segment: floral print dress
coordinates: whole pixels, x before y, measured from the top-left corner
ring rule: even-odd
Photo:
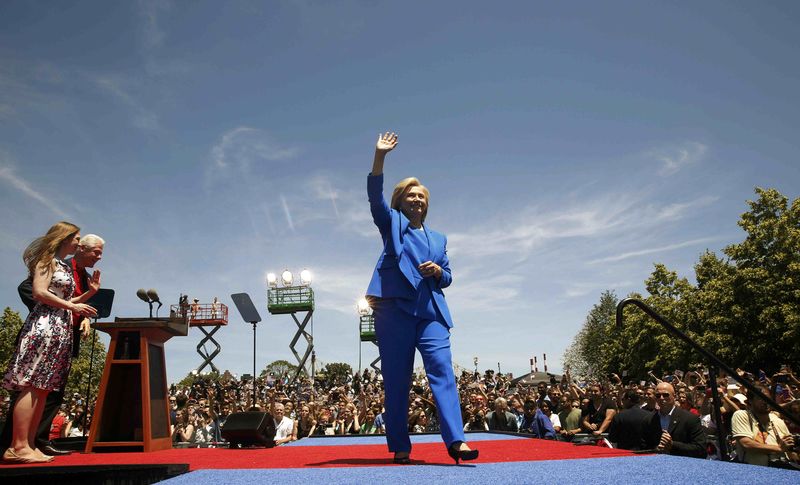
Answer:
[[[3,387],[12,390],[22,390],[30,387],[51,391],[63,389],[66,384],[71,362],[73,332],[72,330],[71,311],[50,306],[38,301],[33,310],[28,316],[24,324],[15,353],[12,357],[3,379]],[[56,258],[55,267],[48,290],[60,298],[68,300],[72,297],[75,287],[72,270],[68,264]]]

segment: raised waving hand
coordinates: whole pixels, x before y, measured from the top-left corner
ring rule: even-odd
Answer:
[[[382,174],[384,161],[386,154],[395,148],[398,142],[398,135],[393,132],[386,132],[379,135],[376,144],[373,167],[371,174],[375,176]]]

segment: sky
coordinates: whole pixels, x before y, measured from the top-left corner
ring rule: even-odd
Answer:
[[[264,319],[257,327],[257,367],[282,359],[295,362],[288,345],[298,328],[289,316],[267,314],[265,277],[268,272],[311,270],[316,298],[313,327],[317,363],[343,362],[364,367],[378,355],[374,344],[359,344],[356,302],[364,293],[382,245],[369,213],[365,183],[379,131],[398,132],[399,146],[387,157],[385,194],[402,178],[415,175],[432,191],[427,226],[447,235],[453,283],[445,292],[455,324],[451,337],[454,362],[464,367],[496,368],[519,375],[530,371],[529,358],[546,354],[549,371],[561,371],[561,357],[604,289],[621,296],[644,291],[644,282],[658,261],[693,281],[693,265],[704,250],[717,251],[745,236],[736,224],[757,186],[774,188],[793,200],[799,192],[800,62],[800,3],[789,1],[448,2],[323,1],[142,1],[0,2],[0,246],[0,305],[23,311],[15,287],[27,275],[20,256],[27,244],[61,219],[106,239],[101,284],[117,291],[112,317],[146,317],[147,305],[136,297],[137,288],[156,288],[166,303],[176,303],[181,292],[207,303],[215,296],[231,307],[229,323],[216,334],[223,350],[214,363],[237,374],[252,372],[252,326],[240,319],[229,295],[247,291]],[[174,338],[166,344],[168,379],[175,382],[202,363],[195,349],[202,335],[194,328],[187,337]]]

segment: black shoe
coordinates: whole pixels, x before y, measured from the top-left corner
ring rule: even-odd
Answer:
[[[404,457],[398,457],[396,453],[393,459],[393,463],[396,464],[406,465],[411,464],[410,455],[402,456]]]
[[[57,448],[50,442],[48,443],[42,443],[37,446],[40,451],[46,455],[51,456],[58,456],[71,454],[73,452],[70,450],[65,450]]]
[[[448,455],[456,461],[454,462],[458,465],[460,460],[469,461],[477,459],[479,455],[479,450],[468,450],[462,451],[459,449],[462,442],[455,442],[452,446],[448,448]]]

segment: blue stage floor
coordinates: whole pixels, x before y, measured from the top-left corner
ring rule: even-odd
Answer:
[[[475,465],[434,465],[309,468],[231,470],[199,470],[162,482],[171,485],[195,485],[199,483],[219,483],[227,485],[251,485],[263,483],[296,484],[392,484],[397,483],[510,484],[609,484],[620,485],[667,484],[674,485],[695,484],[754,485],[800,485],[800,472],[705,460],[658,455],[626,457],[498,463],[483,463]],[[349,437],[342,440],[355,444]]]

